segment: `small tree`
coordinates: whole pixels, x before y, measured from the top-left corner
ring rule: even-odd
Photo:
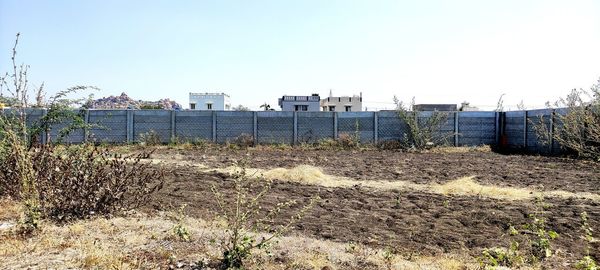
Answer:
[[[447,143],[447,139],[453,134],[450,132],[442,132],[442,127],[448,118],[448,113],[436,111],[433,111],[429,117],[422,117],[420,112],[413,109],[415,104],[415,100],[414,97],[408,107],[395,96],[394,97],[394,102],[396,106],[396,111],[400,119],[406,124],[407,132],[404,133],[402,143],[405,148],[420,150]]]
[[[272,109],[270,105],[266,103],[263,104],[259,107],[264,109],[264,111],[272,111],[275,109]]]
[[[558,143],[562,148],[574,153],[579,157],[592,159],[600,161],[600,78],[597,83],[591,87],[589,91],[582,89],[573,89],[566,97],[561,99],[554,103],[553,107],[557,109],[554,115],[554,130],[552,130],[542,121],[538,121],[542,124],[535,125],[534,127],[540,140],[547,144],[551,144],[553,140]]]
[[[52,127],[57,124],[67,124],[60,132],[59,138],[68,135],[72,130],[86,127],[82,112],[73,109],[76,104],[81,104],[82,100],[69,99],[65,96],[71,93],[96,87],[76,86],[59,92],[46,103],[44,99],[43,85],[35,89],[29,88],[27,75],[29,66],[22,64],[17,67],[16,58],[19,34],[17,34],[12,55],[13,70],[0,77],[0,92],[7,91],[14,102],[11,111],[4,111],[0,116],[0,195],[22,200],[24,210],[20,228],[22,233],[32,233],[38,226],[40,218],[45,217],[61,220],[86,217],[97,213],[104,214],[134,206],[163,185],[161,181],[155,185],[151,183],[161,176],[162,170],[152,170],[144,163],[140,162],[141,156],[134,159],[119,156],[84,145],[70,150],[61,150],[50,143],[42,146],[37,143],[40,135],[44,133],[48,136]],[[31,107],[44,107],[48,112],[37,121],[27,121]],[[29,94],[32,90],[36,98],[36,105],[29,105]]]
[[[254,250],[266,248],[276,238],[281,236],[292,228],[298,221],[302,219],[319,199],[319,197],[314,197],[310,199],[309,203],[303,206],[282,225],[277,225],[281,219],[280,215],[283,211],[297,204],[296,200],[289,200],[280,202],[270,209],[266,209],[265,197],[269,195],[271,188],[271,182],[259,176],[248,174],[246,170],[246,161],[241,161],[239,170],[233,173],[233,193],[229,199],[215,186],[212,187],[220,213],[227,223],[226,237],[222,243],[223,255],[221,263],[223,269],[243,269],[244,261],[251,255]],[[256,238],[256,234],[262,232],[270,232],[271,236]]]
[[[505,94],[503,94],[505,93],[501,94],[497,102],[497,105],[495,111],[498,112],[503,112],[504,110],[504,98]]]

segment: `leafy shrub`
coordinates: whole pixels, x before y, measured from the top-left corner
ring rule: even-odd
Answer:
[[[509,248],[497,248],[485,249],[479,259],[481,266],[487,269],[494,269],[499,266],[508,267],[515,267],[525,263],[534,264],[540,263],[553,255],[551,242],[559,236],[556,232],[548,229],[546,225],[545,210],[547,206],[543,201],[543,197],[539,196],[535,202],[535,210],[530,216],[530,222],[520,226],[521,230],[509,225],[509,233],[512,238]],[[524,241],[519,242],[515,237],[520,236]]]
[[[212,189],[219,209],[227,225],[226,236],[222,243],[223,257],[221,261],[223,269],[237,269],[242,268],[245,260],[251,255],[254,250],[267,248],[273,239],[280,236],[297,223],[316,202],[319,197],[311,198],[310,203],[304,206],[283,225],[275,225],[281,212],[286,209],[298,203],[293,200],[281,202],[271,209],[266,209],[263,200],[269,193],[271,182],[256,176],[247,175],[245,161],[239,162],[240,170],[233,174],[233,198],[228,198],[213,185]],[[270,236],[258,239],[254,236],[261,231],[270,232]]]
[[[38,227],[40,222],[41,212],[39,202],[39,195],[36,180],[36,176],[28,147],[26,128],[17,121],[16,126],[12,120],[2,115],[0,118],[0,124],[2,128],[0,135],[1,135],[0,145],[3,149],[0,151],[3,153],[0,157],[0,187],[2,187],[2,191],[0,195],[7,196],[21,200],[24,207],[22,217],[20,221],[19,232],[27,235],[33,233]]]
[[[600,161],[600,78],[597,83],[591,87],[589,91],[582,89],[573,89],[566,98],[562,98],[549,107],[564,108],[566,112],[562,113],[558,112],[554,114],[555,123],[554,130],[550,130],[542,121],[534,127],[539,138],[548,145],[553,141],[557,143],[563,148],[573,153],[582,158],[586,158]]]
[[[519,266],[524,263],[524,258],[520,255],[518,242],[512,241],[510,246],[507,248],[497,248],[485,249],[482,253],[482,255],[479,259],[481,264],[487,269],[494,269],[499,266],[511,267],[515,267]]]
[[[403,148],[408,149],[421,150],[447,143],[447,139],[454,134],[447,132],[442,132],[441,129],[448,118],[448,113],[436,111],[432,112],[431,116],[427,117],[421,117],[421,112],[412,109],[415,104],[414,97],[409,107],[404,104],[395,97],[394,98],[394,102],[396,105],[396,111],[400,119],[406,124],[407,132],[403,134],[403,139],[400,141]]]
[[[582,212],[580,215],[582,225],[581,226],[583,233],[583,237],[582,237],[585,242],[585,251],[586,255],[575,264],[575,269],[586,270],[596,270],[600,269],[597,263],[594,259],[590,254],[591,244],[597,240],[593,236],[593,230],[590,226],[588,222],[588,216],[587,212]]]
[[[531,221],[523,226],[525,234],[532,236],[529,241],[532,254],[532,261],[542,261],[552,256],[553,252],[551,245],[552,240],[558,237],[558,234],[552,230],[548,230],[546,224],[545,209],[547,206],[544,202],[541,196],[536,199],[536,207],[535,212],[529,215]]]
[[[161,145],[162,143],[161,139],[157,132],[153,130],[143,133],[139,134],[139,138],[138,140],[141,145],[148,146],[154,146]]]
[[[185,208],[187,207],[186,203],[179,208],[178,213],[176,217],[177,222],[173,228],[173,234],[178,237],[178,239],[185,241],[190,241],[190,238],[191,234],[189,230],[185,225]]]
[[[596,270],[600,269],[600,268],[593,258],[589,255],[587,255],[585,256],[575,264],[575,268],[579,270]]]
[[[389,247],[385,249],[384,249],[381,255],[384,261],[386,269],[390,270],[393,269],[393,263],[396,256],[397,255],[395,250]]]

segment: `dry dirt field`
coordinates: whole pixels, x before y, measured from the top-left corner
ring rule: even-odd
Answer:
[[[259,147],[242,150],[224,148],[156,147],[148,161],[167,168],[164,188],[151,196],[150,202],[134,215],[123,218],[86,220],[67,226],[48,225],[45,235],[29,240],[29,244],[14,240],[0,244],[0,257],[4,256],[11,264],[0,264],[4,268],[48,268],[60,268],[66,265],[76,268],[91,268],[96,265],[105,265],[99,268],[147,268],[177,266],[188,268],[189,264],[202,258],[219,257],[219,252],[212,243],[222,232],[217,215],[218,208],[211,188],[215,187],[230,196],[233,183],[231,175],[238,161],[245,159],[249,173],[274,181],[265,202],[265,208],[272,207],[279,202],[291,199],[306,203],[317,194],[321,199],[293,229],[273,246],[270,255],[256,255],[250,264],[250,269],[421,269],[477,269],[477,259],[484,248],[509,246],[509,225],[518,226],[529,222],[536,196],[544,196],[548,206],[546,215],[548,227],[560,235],[552,244],[556,254],[544,265],[549,269],[571,269],[575,261],[584,256],[585,242],[582,238],[580,213],[587,212],[596,238],[600,232],[600,167],[598,163],[553,157],[502,155],[480,149],[453,148],[421,153],[407,153],[379,150],[311,150],[300,148]],[[170,232],[174,222],[172,212],[186,203],[187,224],[192,230],[192,242],[175,241]],[[596,241],[590,253],[600,260],[600,246]],[[298,206],[282,214],[282,223],[298,210]],[[383,253],[393,251],[394,259],[385,263]],[[119,148],[123,153],[137,153],[139,148]],[[32,242],[47,243],[46,248],[30,247]],[[11,207],[2,207],[5,214],[0,213],[0,221],[11,215],[5,212]]]
[[[600,166],[596,163],[562,158],[514,155],[502,155],[486,151],[462,149],[421,153],[403,153],[395,151],[356,151],[298,150],[262,148],[245,150],[197,150],[175,149],[157,151],[151,158],[156,161],[164,162],[173,166],[164,189],[154,196],[148,209],[166,210],[184,203],[190,205],[189,215],[210,220],[217,209],[211,191],[213,185],[225,191],[232,186],[228,172],[237,160],[246,159],[249,168],[255,168],[266,177],[275,180],[268,200],[272,204],[285,199],[294,199],[307,202],[312,195],[318,195],[323,199],[294,229],[294,233],[308,237],[346,243],[354,242],[377,248],[392,247],[401,254],[416,254],[430,256],[445,254],[466,254],[477,257],[485,247],[508,246],[507,230],[509,225],[525,224],[529,221],[528,214],[533,212],[534,198],[541,194],[546,195],[548,226],[560,234],[554,245],[559,251],[554,266],[563,268],[584,253],[584,242],[581,238],[580,212],[588,212],[590,225],[596,232],[600,231]],[[596,245],[592,255],[600,259],[600,246]]]

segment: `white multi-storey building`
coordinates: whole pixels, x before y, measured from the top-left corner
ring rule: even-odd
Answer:
[[[191,110],[231,110],[231,104],[229,95],[222,93],[193,93],[189,92],[189,105]]]
[[[334,97],[330,91],[329,97],[325,98],[321,100],[320,104],[322,111],[346,112],[353,111],[362,111],[362,92],[359,96],[355,95],[351,97],[349,96],[344,96]]]

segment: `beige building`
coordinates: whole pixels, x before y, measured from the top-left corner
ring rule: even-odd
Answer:
[[[347,112],[355,112],[362,111],[362,92],[359,96],[355,95],[351,97],[347,96],[333,97],[331,90],[328,98],[321,99],[320,104],[322,111]]]

